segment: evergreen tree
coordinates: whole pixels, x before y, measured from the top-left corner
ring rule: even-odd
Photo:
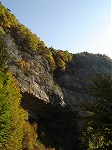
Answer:
[[[112,78],[110,75],[102,74],[104,75],[96,76],[93,80],[94,84],[92,88],[91,89],[93,93],[93,94],[96,98],[96,101],[88,104],[86,105],[84,105],[84,110],[88,111],[89,115],[86,125],[85,131],[83,133],[83,139],[85,143],[88,143],[88,149],[95,149],[107,150],[112,147]]]

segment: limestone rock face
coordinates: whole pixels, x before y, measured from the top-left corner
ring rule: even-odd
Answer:
[[[46,59],[40,55],[39,55],[34,51],[20,51],[16,45],[11,37],[7,37],[6,40],[6,41],[8,48],[8,55],[10,56],[9,63],[9,69],[15,77],[17,80],[22,93],[26,93],[30,94],[46,103],[52,102],[50,103],[52,103],[64,105],[63,94],[61,88],[53,81],[53,77],[52,77],[50,68]]]
[[[8,55],[10,56],[9,67],[10,70],[18,81],[18,84],[20,88],[22,93],[26,93],[32,95],[38,99],[41,100],[46,103],[59,104],[62,106],[67,106],[72,110],[79,110],[79,104],[82,102],[87,102],[95,99],[92,97],[89,89],[92,84],[92,80],[91,80],[95,75],[104,73],[111,74],[112,76],[112,60],[108,57],[104,55],[99,54],[95,55],[96,54],[90,54],[86,52],[78,54],[73,55],[73,59],[72,60],[68,65],[65,71],[62,71],[56,70],[53,77],[51,73],[50,67],[47,61],[42,55],[38,55],[37,52],[33,51],[20,51],[12,38],[7,36],[6,38],[8,49]]]
[[[54,75],[52,76],[50,67],[47,60],[43,56],[32,50],[26,51],[20,51],[18,47],[15,44],[14,40],[10,36],[6,36],[6,41],[8,49],[9,60],[8,65],[9,69],[18,81],[18,85],[20,88],[23,96],[21,100],[21,105],[26,111],[28,118],[30,122],[36,121],[39,126],[39,137],[42,141],[41,136],[44,130],[47,141],[50,146],[53,144],[56,148],[58,150],[62,147],[65,150],[71,150],[78,149],[77,146],[78,145],[77,141],[78,133],[83,129],[84,119],[77,120],[77,116],[81,116],[86,117],[88,112],[82,112],[80,108],[80,104],[95,100],[95,98],[91,96],[90,88],[92,84],[92,79],[95,75],[104,73],[112,75],[112,60],[104,55],[97,54],[97,55],[86,53],[86,52],[78,54],[73,55],[73,59],[67,66],[65,71],[55,70]],[[75,134],[75,139],[73,138]]]

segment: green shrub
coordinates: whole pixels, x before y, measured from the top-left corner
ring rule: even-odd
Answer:
[[[2,33],[0,31],[0,68],[5,69],[7,65],[8,60],[7,47]]]

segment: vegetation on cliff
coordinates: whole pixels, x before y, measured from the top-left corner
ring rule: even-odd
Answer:
[[[22,24],[18,22],[18,21],[14,15],[10,13],[9,9],[6,9],[0,2],[0,25],[6,33],[11,35],[14,39],[20,50],[24,51],[31,50],[38,51],[36,52],[40,55],[43,55],[48,61],[49,64],[51,68],[52,74],[54,70],[58,68],[62,70],[65,70],[66,67],[68,62],[71,61],[72,57],[72,54],[71,54],[67,51],[60,50],[58,51],[52,48],[48,48],[43,41],[42,42],[38,36],[37,38],[37,35],[32,33],[29,29]]]
[[[47,149],[37,140],[37,135],[36,131],[37,129],[35,125],[31,126],[28,121],[27,117],[28,117],[26,112],[21,108],[20,104],[22,96],[16,80],[9,71],[8,73],[6,69],[8,57],[7,52],[7,47],[5,43],[5,41],[1,33],[0,35],[0,149],[5,150],[38,150],[42,149],[43,150]]]
[[[85,143],[86,147],[86,149],[95,149],[108,150],[112,148],[112,78],[111,76],[106,74],[102,74],[95,77],[94,76],[93,82],[94,84],[91,89],[94,96],[96,97],[96,101],[84,105],[84,110],[88,111],[89,113],[89,117],[88,115],[87,121],[85,125],[85,130],[83,133],[83,142]]]
[[[24,121],[27,120],[26,112],[20,107],[20,103],[21,97],[20,90],[17,85],[17,82],[11,74],[11,73],[0,71],[0,149],[9,150],[38,150],[42,149],[43,150],[47,149],[37,140],[36,126],[34,125],[31,126],[28,122],[29,121]]]
[[[59,76],[61,71],[62,75],[64,75],[66,70],[69,73],[64,77],[69,81],[65,83],[61,75],[61,81],[58,82],[62,88],[64,97],[65,98],[71,98],[74,102],[77,98],[75,100],[73,95],[74,91],[85,93],[86,92],[86,88],[89,84],[86,85],[86,80],[83,82],[84,75],[84,70],[82,68],[84,68],[88,62],[85,57],[90,55],[86,53],[83,53],[79,62],[79,57],[78,57],[73,60],[75,64],[71,64],[71,68],[66,67],[72,59],[73,55],[67,51],[60,50],[56,50],[52,47],[48,48],[45,44],[37,35],[32,33],[29,29],[19,22],[13,14],[11,14],[9,9],[6,9],[0,2],[0,149],[7,150],[51,150],[54,148],[47,148],[37,139],[40,139],[45,145],[49,146],[56,147],[57,150],[61,149],[68,150],[78,149],[79,150],[95,150],[99,149],[103,150],[107,150],[112,147],[112,106],[112,80],[111,76],[105,75],[99,76],[94,78],[93,82],[94,86],[90,89],[92,94],[97,100],[84,106],[83,110],[89,114],[85,120],[86,120],[83,130],[83,132],[79,132],[78,121],[78,114],[74,111],[67,109],[63,108],[55,107],[51,107],[52,105],[42,104],[46,106],[38,108],[36,107],[36,111],[34,111],[34,105],[38,102],[40,107],[39,97],[38,99],[29,94],[29,90],[27,89],[24,94],[26,94],[26,102],[28,105],[28,100],[32,99],[31,103],[29,103],[29,108],[30,112],[36,112],[41,110],[39,117],[35,116],[40,119],[41,126],[39,129],[37,124],[35,123],[31,125],[28,120],[28,114],[23,109],[20,105],[22,96],[16,80],[13,76],[8,70],[8,63],[9,57],[7,52],[8,48],[4,37],[8,35],[13,39],[17,46],[20,51],[25,52],[31,51],[35,52],[34,55],[41,55],[40,59],[44,58],[45,62],[47,62],[49,66],[51,75],[55,74]],[[21,59],[16,62],[16,66],[25,70],[28,78],[29,68],[29,63],[26,61]],[[79,66],[80,66],[83,71],[82,77],[79,72],[76,73],[82,78],[77,78],[76,81],[74,76],[70,77],[69,75],[74,74]],[[50,90],[46,88],[49,91],[45,92],[49,94],[53,100],[58,100],[56,93],[52,94]],[[95,63],[93,70],[95,71],[99,68],[101,63],[105,64],[104,57],[99,59],[100,61],[98,68]],[[36,75],[40,77],[36,82],[42,78],[44,83],[47,78],[47,74],[39,74]],[[64,96],[64,91],[67,87],[68,91],[72,96],[68,97],[67,91]],[[82,83],[85,83],[82,89],[82,84],[75,84],[80,79]],[[87,70],[91,71],[91,64],[89,64]],[[74,67],[76,63],[77,58],[78,67]],[[58,93],[59,88],[58,90],[57,86],[53,85],[57,88],[56,92]],[[112,68],[109,62],[108,68]],[[71,87],[70,81],[73,81]],[[89,60],[93,61],[90,56]],[[39,134],[36,132],[40,129]],[[68,104],[70,104],[69,101],[68,99]],[[21,71],[21,73],[25,73]]]

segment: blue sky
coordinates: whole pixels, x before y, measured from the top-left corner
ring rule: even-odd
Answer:
[[[15,13],[15,15],[19,21],[28,27],[32,32],[37,34],[45,43],[49,48],[51,46],[57,49],[59,49],[68,50],[69,52],[76,53],[80,52],[87,51],[91,53],[97,53],[106,54],[110,56],[112,58],[111,35],[111,0],[21,0],[17,1],[13,0],[9,1],[5,0],[1,0],[4,6],[9,8],[14,15]]]

